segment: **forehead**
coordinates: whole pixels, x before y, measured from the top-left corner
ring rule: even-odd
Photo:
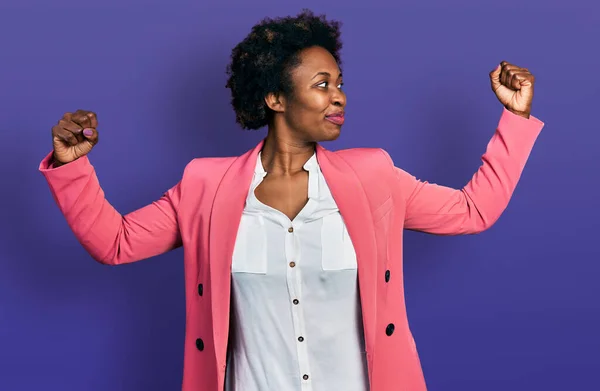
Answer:
[[[325,49],[320,47],[311,47],[303,50],[300,54],[300,63],[293,72],[295,77],[298,79],[311,79],[319,72],[329,72],[333,78],[337,78],[340,72],[339,66],[331,53]]]

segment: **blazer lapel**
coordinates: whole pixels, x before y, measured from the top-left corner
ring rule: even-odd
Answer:
[[[252,179],[258,154],[264,143],[264,139],[256,147],[237,158],[226,172],[216,192],[210,219],[209,248],[209,268],[213,325],[213,335],[217,365],[220,381],[225,369],[230,310],[231,268],[232,256],[238,229],[248,192]]]
[[[373,221],[367,197],[360,181],[353,169],[342,157],[317,145],[317,159],[324,176],[342,216],[355,249],[357,256],[359,287],[364,331],[370,377],[372,372],[372,366],[371,353],[375,343],[376,331],[376,291],[377,287],[376,250]]]

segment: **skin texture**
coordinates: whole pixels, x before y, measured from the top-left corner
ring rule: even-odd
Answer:
[[[265,97],[266,104],[274,113],[270,123],[261,156],[263,166],[268,173],[255,191],[257,198],[262,202],[280,211],[293,220],[307,202],[308,174],[302,167],[313,154],[317,142],[334,140],[339,137],[342,126],[327,120],[327,116],[333,114],[343,115],[346,105],[346,95],[341,89],[342,77],[338,64],[328,51],[320,47],[311,47],[300,52],[301,63],[291,71],[293,91],[290,95],[271,93]],[[66,164],[88,153],[98,143],[97,116],[92,111],[78,110],[73,113],[66,113],[52,129],[55,167]],[[489,74],[492,89],[503,106],[517,115],[529,118],[533,96],[534,76],[526,69],[503,61]]]

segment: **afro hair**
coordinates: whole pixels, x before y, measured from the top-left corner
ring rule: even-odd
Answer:
[[[226,85],[231,91],[231,103],[236,114],[236,121],[242,128],[256,130],[268,124],[272,114],[264,99],[269,93],[281,93],[288,96],[292,93],[291,71],[300,64],[300,52],[304,49],[318,45],[330,52],[341,67],[340,53],[342,45],[340,38],[340,21],[327,21],[324,15],[316,16],[311,10],[303,10],[300,14],[276,19],[266,18],[254,26],[246,38],[234,47],[231,54],[231,61],[227,68],[228,81]]]

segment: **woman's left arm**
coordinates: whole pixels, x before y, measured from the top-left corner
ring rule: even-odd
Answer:
[[[521,175],[534,144],[544,125],[540,120],[530,115],[534,79],[527,69],[502,62],[490,75],[492,89],[504,107],[499,123],[482,159],[483,163],[465,187],[461,189],[455,189],[419,180],[412,175],[399,168],[395,168],[401,194],[405,195],[405,216],[404,227],[407,229],[442,235],[476,234],[483,231],[495,223],[507,206]]]

